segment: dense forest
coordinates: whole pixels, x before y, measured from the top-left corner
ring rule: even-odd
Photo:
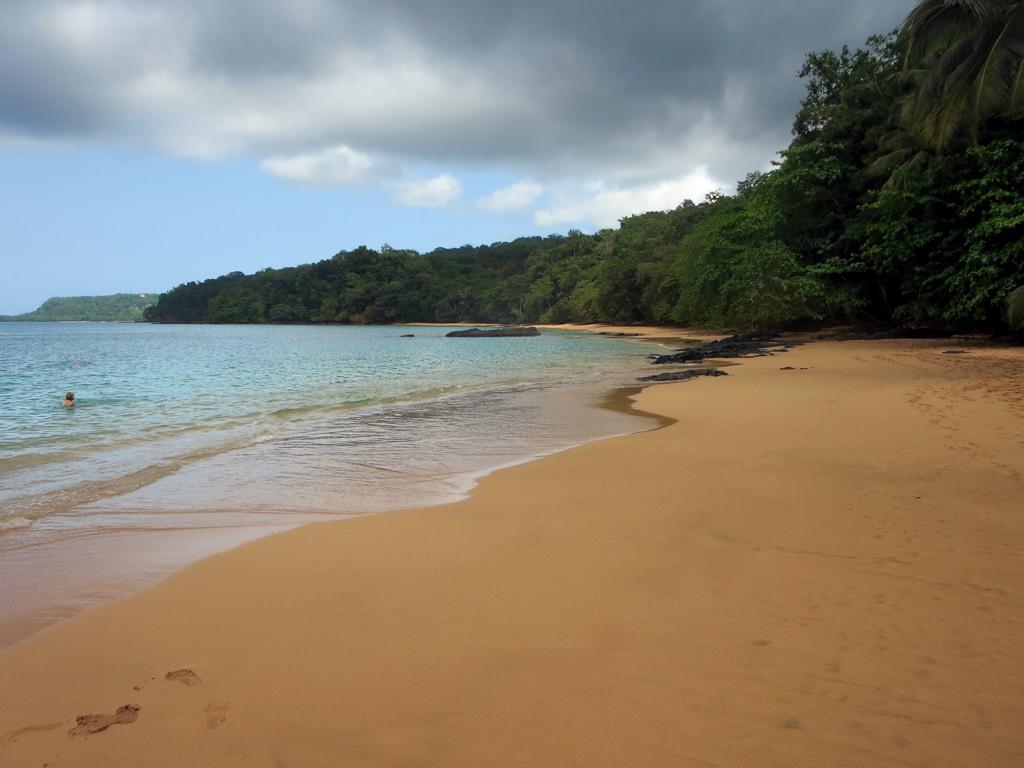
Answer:
[[[590,235],[579,232],[420,253],[407,250],[358,248],[317,263],[184,284],[161,296],[145,317],[158,322],[303,323],[386,323],[402,321],[585,322],[638,322],[742,328],[828,322],[867,322],[881,325],[997,330],[1024,322],[1024,217],[1024,9],[1005,0],[923,0],[898,31],[870,38],[862,49],[810,52],[799,73],[807,89],[793,122],[793,139],[769,172],[755,172],[738,182],[735,194],[712,193],[700,202],[685,200],[674,210],[625,217],[618,227]]]
[[[31,312],[13,316],[0,316],[0,321],[141,321],[145,310],[156,303],[158,296],[154,293],[139,293],[125,294],[118,294],[99,296],[55,297],[48,299],[35,310]]]

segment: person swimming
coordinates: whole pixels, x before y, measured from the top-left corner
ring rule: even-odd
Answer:
[[[74,405],[74,392],[68,391],[65,396],[63,403],[64,406],[71,409]]]

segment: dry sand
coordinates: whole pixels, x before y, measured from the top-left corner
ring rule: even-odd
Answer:
[[[724,334],[675,327],[648,325],[621,325],[601,323],[560,323],[554,324],[534,323],[528,324],[540,329],[571,331],[582,331],[600,334],[620,336],[635,337],[646,340],[669,343],[684,339],[692,339],[709,340],[715,338],[721,338]],[[493,327],[501,323],[473,322],[431,323],[422,322],[402,324],[411,327],[449,327],[453,328],[476,327]]]
[[[811,344],[778,356],[745,361],[725,378],[651,387],[638,396],[639,407],[679,420],[664,429],[592,444],[489,476],[468,501],[443,507],[314,525],[256,542],[193,565],[151,590],[67,621],[0,655],[0,766],[142,766],[814,766],[1024,766],[1024,356],[1022,350],[972,349],[965,355],[942,355],[949,343],[885,341]]]
[[[608,335],[636,337],[641,339],[668,343],[677,341],[681,339],[706,340],[721,338],[724,334],[689,329],[661,326],[639,325],[626,326],[597,323],[580,324],[576,323],[563,323],[559,324],[537,324],[536,327],[543,329],[574,331],[584,331]]]

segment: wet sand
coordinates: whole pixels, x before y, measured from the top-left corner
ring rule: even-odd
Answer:
[[[729,368],[729,377],[650,387],[636,396],[638,407],[675,421],[661,429],[592,444],[493,474],[463,503],[303,527],[203,560],[148,591],[52,627],[0,656],[0,766],[71,766],[1020,766],[1024,752],[1024,349],[970,348],[965,355],[944,355],[956,342],[819,342]]]
[[[301,521],[282,525],[257,525],[226,527],[145,529],[141,528],[97,531],[59,541],[39,543],[28,547],[0,552],[0,650],[20,642],[50,625],[75,616],[83,611],[144,590],[191,563],[250,541],[298,526]]]

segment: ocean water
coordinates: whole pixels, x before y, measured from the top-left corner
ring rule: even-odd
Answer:
[[[452,501],[465,495],[485,472],[601,437],[648,428],[634,416],[595,407],[611,388],[633,382],[651,348],[643,343],[585,333],[545,332],[537,338],[447,339],[445,328],[382,326],[176,326],[94,323],[0,323],[0,645],[84,607],[149,583],[186,562],[257,536],[306,522]],[[73,410],[60,405],[69,388],[77,397]]]

